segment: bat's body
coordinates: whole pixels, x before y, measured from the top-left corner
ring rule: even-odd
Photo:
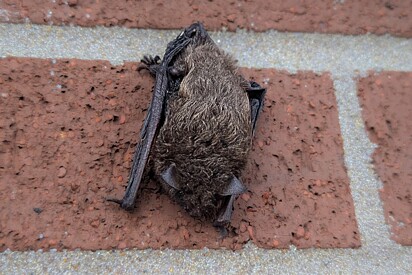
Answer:
[[[123,208],[132,208],[136,195],[137,187],[133,188],[133,182],[137,182],[135,174],[145,167],[147,159],[145,149],[151,150],[155,174],[168,194],[192,216],[212,220],[216,226],[222,226],[230,221],[235,196],[247,191],[239,179],[241,172],[245,165],[258,115],[262,107],[265,90],[253,82],[249,83],[239,74],[234,60],[228,55],[221,51],[208,35],[199,22],[189,27],[175,40],[169,43],[165,56],[161,64],[157,62],[160,58],[147,58],[143,60],[150,72],[156,76],[155,94],[142,131],[142,140],[136,153],[127,191],[125,197],[119,202]],[[156,110],[156,95],[163,96],[161,110]],[[155,129],[149,129],[153,119],[157,114],[161,114]],[[137,184],[141,181],[139,175]]]
[[[171,165],[175,165],[175,170],[178,177],[176,189],[167,184],[163,184],[173,198],[182,205],[190,215],[197,217],[206,217],[215,220],[221,208],[221,193],[227,189],[233,177],[240,177],[241,171],[245,164],[251,143],[252,132],[249,100],[245,88],[248,83],[237,74],[237,68],[233,59],[224,53],[211,40],[197,47],[188,46],[177,63],[181,62],[186,71],[178,92],[176,96],[170,98],[165,122],[159,133],[154,145],[153,155],[155,162],[155,173],[160,176]]]

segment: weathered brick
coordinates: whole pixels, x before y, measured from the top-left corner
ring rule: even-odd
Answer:
[[[373,153],[373,162],[376,171],[384,185],[379,195],[383,201],[386,220],[391,226],[393,239],[397,242],[404,245],[412,245],[412,149],[412,93],[412,72],[383,72],[377,74],[371,73],[368,77],[360,79],[358,85],[358,93],[362,108],[362,114],[371,140],[379,146]]]
[[[83,26],[94,26],[98,25],[164,29],[178,29],[187,26],[196,21],[204,22],[208,29],[215,30],[226,28],[232,31],[241,28],[262,31],[273,29],[280,31],[356,34],[374,33],[379,34],[389,33],[394,35],[408,37],[412,37],[412,15],[411,2],[399,0],[391,1],[368,0],[348,1],[317,0],[299,1],[292,0],[284,1],[267,1],[263,0],[243,1],[227,1],[221,0],[213,1],[185,0],[163,1],[158,0],[132,1],[123,0],[115,1],[106,0],[94,1],[58,1],[42,0],[36,1],[18,0],[0,1],[0,22],[24,22],[29,21],[38,24],[73,24]]]
[[[343,152],[332,82],[328,74],[317,75],[311,72],[300,72],[294,75],[273,70],[241,69],[248,78],[252,78],[268,87],[265,109],[258,123],[258,129],[248,164],[243,176],[250,192],[236,200],[232,224],[233,232],[229,238],[219,241],[219,234],[210,223],[198,221],[190,217],[159,190],[155,182],[145,182],[137,200],[135,212],[127,212],[104,200],[108,197],[122,197],[141,125],[150,100],[153,81],[147,73],[136,73],[136,64],[128,63],[123,66],[112,66],[104,61],[49,60],[22,58],[0,59],[0,79],[2,87],[0,102],[0,172],[0,249],[24,250],[44,248],[72,249],[153,248],[213,248],[224,247],[238,249],[250,239],[261,247],[285,248],[292,244],[298,247],[358,247],[360,242],[348,180],[343,162]]]

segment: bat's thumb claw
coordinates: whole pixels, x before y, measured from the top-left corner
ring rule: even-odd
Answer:
[[[144,64],[143,65],[139,65],[137,68],[138,73],[139,72],[143,70],[149,70],[148,66]]]
[[[106,198],[106,201],[117,203],[117,204],[122,205],[123,201],[124,200],[113,198]]]

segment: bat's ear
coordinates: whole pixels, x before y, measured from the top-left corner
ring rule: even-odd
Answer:
[[[226,189],[222,192],[219,194],[223,196],[234,195],[238,195],[243,193],[247,191],[247,190],[246,186],[242,183],[242,181],[235,176],[233,176],[229,184]]]
[[[180,189],[178,188],[177,179],[177,172],[176,167],[174,163],[172,163],[165,171],[160,174],[162,175],[160,175],[164,182],[174,189]]]

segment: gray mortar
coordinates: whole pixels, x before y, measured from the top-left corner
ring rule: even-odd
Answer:
[[[138,250],[116,251],[13,252],[9,251],[0,254],[0,273],[8,274],[35,273],[169,273],[229,274],[242,273],[319,273],[336,274],[340,273],[403,274],[412,273],[412,247],[403,247],[390,240],[389,229],[385,222],[378,190],[382,185],[376,176],[370,163],[374,145],[369,140],[365,131],[356,91],[356,77],[364,75],[370,70],[412,71],[412,39],[370,35],[356,36],[269,32],[261,33],[241,31],[235,33],[220,32],[211,34],[218,44],[237,58],[241,67],[284,69],[293,73],[299,70],[309,70],[317,72],[331,72],[338,105],[339,118],[344,145],[345,161],[348,172],[362,243],[361,249],[314,249],[298,250],[293,246],[288,250],[264,250],[249,244],[239,252],[220,250]],[[0,57],[11,56],[24,57],[97,59],[108,60],[114,64],[120,64],[124,61],[138,61],[145,53],[162,54],[166,44],[177,35],[180,31],[141,30],[117,28],[90,28],[0,24]]]
[[[304,70],[343,72],[351,73],[356,70],[363,72],[370,70],[383,70],[410,71],[412,67],[412,40],[387,36],[366,35],[362,36],[351,36],[316,34],[290,33],[281,33],[273,31],[258,33],[239,31],[235,33],[226,32],[212,33],[212,37],[223,49],[232,54],[239,60],[239,65],[244,67],[284,69],[293,72]],[[108,60],[114,64],[121,64],[125,61],[139,61],[144,54],[156,54],[163,55],[167,43],[178,35],[180,31],[173,31],[130,29],[116,27],[108,28],[55,27],[51,26],[0,24],[0,57],[11,56],[46,58],[75,58],[91,60],[95,59]]]
[[[339,75],[333,74],[335,93],[338,105],[339,119],[344,145],[345,162],[350,180],[350,184],[355,207],[356,214],[361,235],[362,246],[373,246],[379,251],[384,247],[392,244],[388,237],[390,231],[388,227],[385,223],[382,205],[377,190],[383,186],[374,173],[371,163],[371,155],[376,146],[370,142],[366,133],[361,115],[361,109],[359,105],[357,94],[356,82],[351,75]]]

